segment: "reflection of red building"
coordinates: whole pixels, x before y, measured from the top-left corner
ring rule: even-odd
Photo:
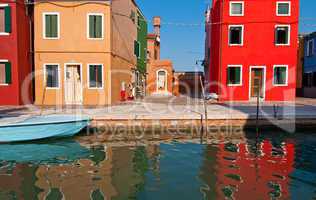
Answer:
[[[238,199],[247,199],[255,197],[261,197],[261,199],[270,199],[271,196],[280,197],[283,199],[290,199],[289,188],[289,182],[288,175],[293,171],[294,155],[295,153],[293,144],[287,144],[284,146],[282,151],[273,151],[273,147],[269,141],[263,141],[259,146],[260,155],[256,157],[255,154],[249,152],[247,144],[239,144],[235,146],[238,152],[231,152],[226,149],[225,144],[219,145],[219,151],[217,155],[218,168],[217,169],[217,193],[221,200],[225,198],[224,191],[226,187],[226,195],[232,192],[232,196]]]

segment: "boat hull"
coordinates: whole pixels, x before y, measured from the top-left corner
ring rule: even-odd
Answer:
[[[73,136],[79,132],[84,128],[89,125],[91,119],[80,118],[80,119],[73,117],[69,116],[65,117],[66,116],[60,117],[60,121],[57,116],[49,117],[41,117],[33,118],[29,120],[25,120],[24,122],[4,126],[0,126],[0,143],[19,142],[45,139],[59,137],[69,137]]]

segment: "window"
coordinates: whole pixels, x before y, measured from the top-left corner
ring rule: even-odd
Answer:
[[[140,52],[141,54],[140,49],[140,43],[138,41],[134,41],[134,53],[137,58],[140,58]]]
[[[243,16],[244,14],[244,2],[230,2],[230,16]]]
[[[275,32],[275,44],[278,45],[289,45],[290,43],[290,26],[288,25],[278,25],[277,27],[276,25]]]
[[[243,26],[241,25],[233,25],[229,26],[229,45],[234,46],[242,46],[243,44]]]
[[[303,79],[303,83],[304,87],[310,88],[311,86],[312,88],[312,84],[313,74],[312,72],[307,72],[309,73],[304,73]]]
[[[7,61],[0,61],[0,85],[6,85],[11,84],[11,63]]]
[[[307,43],[307,49],[306,56],[309,56],[307,57],[312,56],[314,55],[314,40],[309,40]]]
[[[227,69],[227,82],[229,86],[238,86],[242,85],[242,66],[238,65],[229,65]]]
[[[99,64],[90,64],[89,66],[88,64],[89,72],[89,82],[88,84],[90,89],[99,89],[103,88],[103,65]]]
[[[285,2],[281,1],[283,2],[279,1],[281,2],[277,2],[277,16],[290,16],[291,12],[291,9],[290,2]]]
[[[288,66],[274,66],[274,85],[277,86],[287,86],[288,82],[287,80],[288,78]]]
[[[316,72],[313,72],[313,85],[312,83],[313,87],[316,87]]]
[[[59,65],[55,64],[49,64],[45,65],[45,76],[46,84],[46,88],[59,88]]]
[[[11,8],[6,4],[0,4],[0,35],[8,35],[11,31]]]
[[[91,39],[103,39],[103,14],[88,14],[88,38]]]
[[[58,39],[59,37],[59,13],[44,13],[44,39]]]
[[[130,16],[131,21],[132,20],[135,25],[136,21],[136,12],[132,10]]]

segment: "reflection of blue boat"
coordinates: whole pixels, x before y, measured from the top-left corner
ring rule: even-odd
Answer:
[[[92,152],[91,150],[86,148],[82,146],[78,143],[74,141],[70,141],[66,140],[67,141],[62,141],[46,143],[18,144],[6,144],[0,145],[0,163],[2,161],[19,163],[48,164],[68,163],[79,159],[88,158],[91,156]]]
[[[33,117],[29,119],[17,123],[4,125],[0,125],[0,143],[15,142],[29,141],[36,140],[59,137],[68,137],[73,136],[79,132],[84,128],[90,123],[90,119],[86,117],[81,117],[70,115],[49,115],[47,116],[41,116]]]

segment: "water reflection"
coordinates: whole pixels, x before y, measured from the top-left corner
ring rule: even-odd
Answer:
[[[190,142],[186,143],[173,142],[167,143],[148,143],[144,145],[129,145],[112,143],[99,145],[81,144],[75,141],[67,141],[31,144],[5,145],[0,145],[0,199],[120,199],[231,199],[248,199],[253,196],[257,199],[313,199],[316,195],[316,156],[316,136],[297,135],[284,138],[273,136],[266,136],[259,138],[248,137],[241,140],[203,145]]]

